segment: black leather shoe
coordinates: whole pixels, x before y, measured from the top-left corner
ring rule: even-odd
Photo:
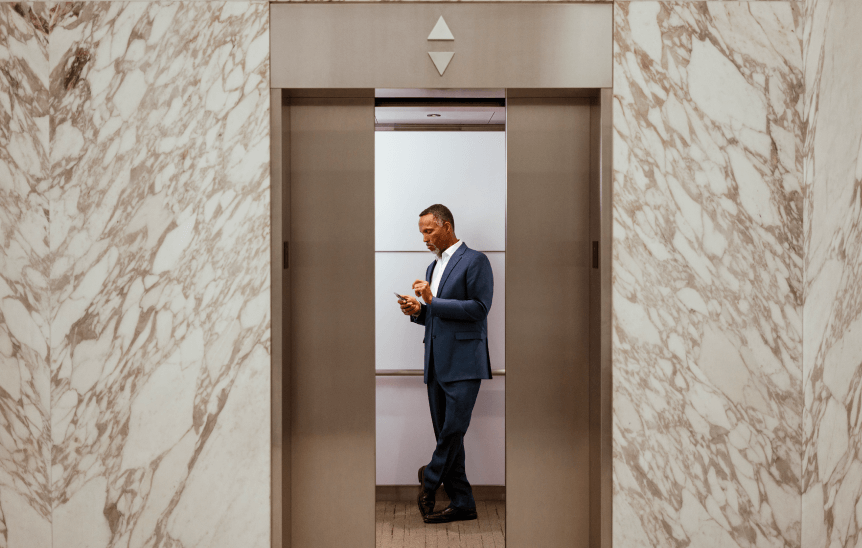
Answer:
[[[477,519],[477,513],[475,508],[470,509],[460,508],[450,506],[440,512],[430,513],[424,516],[425,523],[447,523],[457,521],[473,520]]]
[[[435,498],[436,493],[426,490],[424,486],[424,475],[425,465],[419,468],[418,474],[420,485],[419,492],[417,498],[417,502],[420,513],[423,517],[434,512]]]
[[[433,513],[435,505],[434,493],[427,490],[421,489],[417,497],[417,501],[420,512],[424,519],[428,515]]]

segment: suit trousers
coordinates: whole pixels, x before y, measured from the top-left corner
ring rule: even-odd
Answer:
[[[431,358],[429,364],[427,389],[430,412],[437,443],[430,462],[425,468],[424,487],[435,492],[442,484],[451,501],[450,506],[461,508],[476,508],[470,484],[466,478],[465,461],[464,436],[470,423],[472,413],[480,387],[481,379],[474,379],[451,382],[439,382],[435,371],[432,346]]]

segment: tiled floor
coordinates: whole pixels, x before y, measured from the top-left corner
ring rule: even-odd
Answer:
[[[415,502],[376,502],[376,548],[504,548],[505,502],[477,501],[478,520],[456,522],[448,524],[424,524]],[[445,506],[444,502],[438,501],[437,510],[442,510]]]

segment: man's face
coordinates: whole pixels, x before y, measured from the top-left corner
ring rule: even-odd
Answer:
[[[419,228],[424,242],[430,251],[436,255],[440,256],[442,252],[441,245],[447,242],[449,233],[449,222],[444,222],[442,226],[438,226],[434,218],[433,214],[429,213],[419,218]]]

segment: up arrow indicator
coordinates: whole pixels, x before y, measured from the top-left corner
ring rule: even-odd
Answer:
[[[454,37],[444,19],[441,14],[435,26],[429,35],[427,40],[454,40]]]

